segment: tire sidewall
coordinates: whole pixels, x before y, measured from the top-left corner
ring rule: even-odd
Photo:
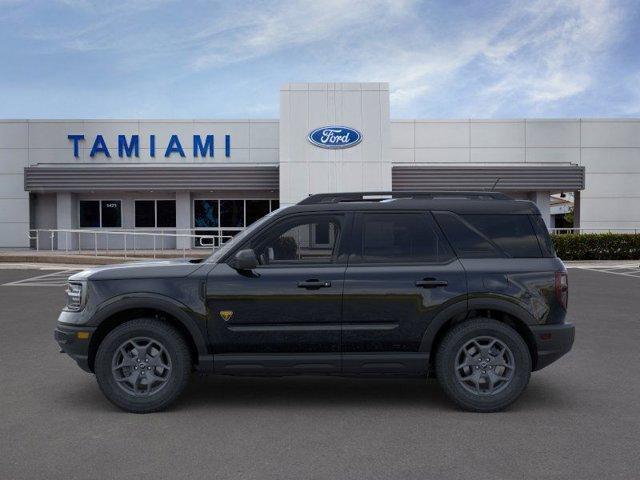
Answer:
[[[180,394],[187,382],[190,370],[190,363],[189,354],[184,341],[176,330],[166,324],[151,320],[141,319],[131,321],[117,327],[104,338],[98,349],[95,362],[95,372],[98,384],[107,398],[117,406],[125,410],[137,413],[144,413],[162,409],[169,405]],[[112,373],[112,360],[115,353],[120,346],[128,340],[138,337],[147,337],[158,341],[164,346],[171,359],[172,367],[166,385],[159,391],[148,396],[137,397],[126,392],[117,383]]]
[[[528,347],[522,338],[513,328],[492,319],[479,319],[465,322],[453,328],[445,337],[438,350],[436,365],[438,379],[446,394],[460,406],[469,410],[490,412],[504,409],[511,404],[522,394],[528,383],[531,371],[531,358]],[[489,336],[494,337],[505,343],[513,354],[515,369],[512,379],[506,388],[493,395],[475,395],[464,388],[456,377],[455,366],[457,353],[468,341],[481,336]]]

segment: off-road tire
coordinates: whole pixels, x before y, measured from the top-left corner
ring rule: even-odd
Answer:
[[[446,333],[437,350],[435,365],[437,378],[446,395],[456,404],[464,410],[479,412],[493,412],[503,410],[513,403],[523,392],[528,384],[532,367],[532,362],[529,348],[518,332],[511,327],[496,320],[485,318],[475,318],[463,322],[454,326]],[[470,392],[459,379],[456,373],[456,365],[461,349],[470,342],[479,337],[492,337],[506,345],[512,354],[512,360],[515,365],[510,381],[501,390],[494,393],[483,394]]]
[[[148,413],[163,410],[176,400],[188,383],[192,368],[192,361],[188,346],[181,333],[167,322],[152,318],[140,318],[123,323],[108,333],[99,345],[95,360],[95,374],[100,389],[110,402],[127,412],[138,413]],[[152,392],[147,395],[130,393],[120,386],[112,370],[116,352],[125,342],[138,338],[144,338],[153,339],[161,344],[164,348],[171,364],[171,368],[167,370],[165,384],[156,393]]]

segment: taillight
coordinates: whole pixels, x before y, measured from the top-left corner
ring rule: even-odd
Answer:
[[[568,301],[568,277],[566,272],[555,272],[555,291],[558,302],[562,305],[565,310],[567,309]]]

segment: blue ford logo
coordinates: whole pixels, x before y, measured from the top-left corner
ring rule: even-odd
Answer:
[[[325,126],[314,130],[309,133],[308,138],[311,143],[319,147],[333,149],[347,148],[356,145],[361,142],[362,136],[360,132],[351,128],[343,126]]]

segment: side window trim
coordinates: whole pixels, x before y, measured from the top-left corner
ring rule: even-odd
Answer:
[[[354,216],[352,224],[352,231],[350,237],[350,249],[347,255],[347,262],[349,266],[374,266],[389,265],[408,266],[431,265],[445,265],[458,260],[457,254],[451,245],[448,239],[429,210],[412,210],[386,211],[360,211],[354,212]],[[423,260],[413,261],[408,261],[393,259],[386,261],[371,262],[363,260],[363,246],[364,224],[363,219],[368,214],[383,214],[392,216],[398,214],[417,214],[424,215],[428,227],[432,229],[438,241],[442,241],[452,255],[450,257],[441,261],[427,261]]]

